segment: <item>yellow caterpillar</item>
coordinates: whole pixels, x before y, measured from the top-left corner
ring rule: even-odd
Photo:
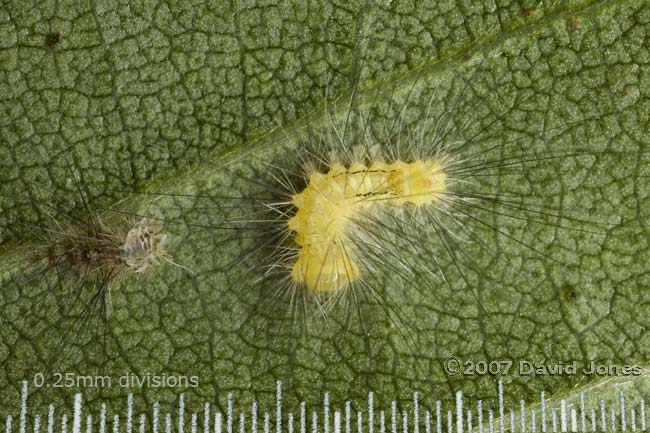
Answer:
[[[354,163],[347,168],[339,163],[333,164],[326,174],[315,171],[308,173],[308,184],[304,190],[292,196],[292,203],[297,209],[296,214],[288,220],[288,228],[295,233],[294,239],[299,248],[291,274],[292,281],[306,284],[308,289],[318,292],[333,292],[362,278],[354,257],[354,251],[350,248],[349,235],[350,222],[374,206],[402,206],[408,203],[419,207],[440,201],[447,188],[446,174],[441,163],[434,160],[419,160],[409,163],[398,160],[392,163],[374,162],[368,166],[361,163]]]

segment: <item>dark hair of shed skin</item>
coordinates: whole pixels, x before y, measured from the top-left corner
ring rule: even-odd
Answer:
[[[109,339],[108,316],[110,288],[124,275],[126,268],[120,248],[128,231],[126,224],[106,224],[95,214],[90,213],[78,216],[50,206],[48,211],[52,213],[52,225],[45,227],[31,226],[32,235],[17,247],[23,252],[24,262],[13,270],[11,287],[21,294],[22,323],[13,324],[37,343],[39,357],[45,369],[53,374],[63,368],[76,342],[91,340],[97,363],[102,365],[107,355]]]
[[[101,216],[86,199],[81,185],[77,184],[76,193],[79,206],[70,212],[57,206],[58,201],[54,194],[49,202],[25,197],[27,204],[38,208],[40,213],[48,216],[49,225],[24,224],[28,233],[16,247],[23,260],[11,267],[10,283],[5,290],[15,292],[20,297],[21,323],[11,324],[34,341],[37,356],[49,378],[71,367],[71,355],[78,349],[92,354],[91,363],[97,366],[97,374],[104,374],[110,351],[110,291],[123,281],[137,274],[158,274],[157,270],[144,272],[148,268],[155,268],[155,263],[135,262],[144,253],[136,249],[143,244],[132,244],[129,235],[134,230],[149,229],[149,223],[143,225],[136,215],[122,215],[111,213]],[[135,232],[150,241],[158,235],[158,226],[152,232]],[[164,244],[158,251],[160,261],[173,262],[165,257]],[[78,180],[70,167],[74,179]]]

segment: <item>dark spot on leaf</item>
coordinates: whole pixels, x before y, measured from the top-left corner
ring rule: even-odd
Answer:
[[[568,302],[571,302],[576,300],[579,296],[578,292],[573,288],[573,287],[570,286],[566,287],[562,290],[563,294],[563,298]]]
[[[574,17],[572,17],[566,20],[566,29],[570,32],[572,32],[576,30],[580,27],[580,22]]]
[[[46,35],[45,40],[45,45],[49,48],[53,48],[59,43],[61,38],[61,34],[58,32],[51,32]]]
[[[533,8],[529,7],[526,7],[522,9],[521,14],[523,17],[527,18],[531,16],[533,12]]]

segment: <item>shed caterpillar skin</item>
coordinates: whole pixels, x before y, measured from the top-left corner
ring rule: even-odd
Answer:
[[[103,371],[109,356],[109,332],[111,309],[111,292],[133,278],[157,284],[158,270],[164,263],[182,267],[173,261],[169,249],[169,237],[160,219],[152,217],[125,217],[115,213],[99,216],[82,197],[83,212],[67,212],[45,202],[31,203],[50,216],[51,226],[29,226],[32,237],[17,247],[22,260],[3,270],[2,283],[5,297],[16,297],[23,312],[21,322],[12,324],[39,344],[38,355],[46,371],[55,373],[61,369],[70,367],[71,355],[77,350],[91,350],[89,358]]]
[[[123,277],[125,272],[144,273],[161,260],[165,260],[167,255],[167,235],[161,232],[163,226],[158,222],[145,218],[130,225],[125,224],[120,227],[109,227],[102,220],[98,219],[84,226],[59,227],[59,231],[49,237],[45,243],[32,245],[33,251],[30,260],[34,265],[48,269],[68,269],[82,282],[87,283],[93,280],[99,274]]]

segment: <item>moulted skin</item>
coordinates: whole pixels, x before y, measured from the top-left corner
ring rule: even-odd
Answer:
[[[99,220],[92,220],[79,227],[60,228],[52,233],[49,240],[42,245],[34,247],[31,261],[36,264],[42,264],[49,268],[72,270],[82,280],[91,280],[100,274],[118,277],[123,269],[142,274],[160,259],[166,256],[167,235],[161,233],[161,225],[144,218],[131,226],[109,227]]]
[[[419,160],[409,163],[398,160],[392,163],[374,162],[368,166],[361,163],[354,163],[347,167],[339,163],[334,163],[326,174],[315,171],[308,173],[308,183],[305,189],[291,198],[297,209],[296,214],[288,220],[289,229],[296,233],[294,239],[298,247],[297,256],[290,276],[296,283],[305,284],[309,290],[320,292],[333,292],[362,278],[354,253],[349,241],[350,224],[377,206],[402,206],[407,205],[422,206],[431,205],[440,201],[447,189],[447,177],[441,163],[435,160]]]

